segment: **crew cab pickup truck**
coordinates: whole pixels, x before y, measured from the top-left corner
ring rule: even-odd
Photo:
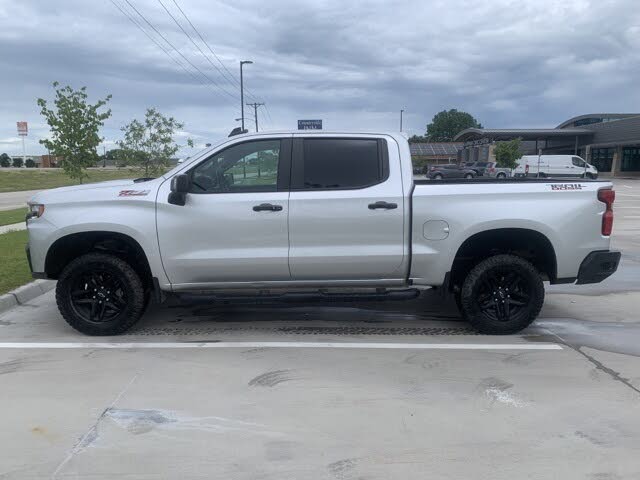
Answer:
[[[248,298],[284,299],[310,295],[326,298],[402,299],[415,297],[423,290],[434,286],[454,295],[464,318],[482,333],[506,334],[522,330],[536,318],[544,301],[544,282],[585,284],[601,281],[616,271],[621,253],[609,251],[615,194],[609,181],[534,179],[414,180],[408,140],[399,133],[326,133],[291,132],[236,135],[188,159],[158,178],[114,181],[53,189],[38,193],[29,201],[27,254],[35,278],[57,279],[56,298],[60,313],[73,328],[90,335],[112,335],[126,331],[138,321],[150,300],[162,301],[172,296],[189,303]]]

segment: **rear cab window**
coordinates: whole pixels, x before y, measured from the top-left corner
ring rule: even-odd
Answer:
[[[389,165],[386,141],[382,139],[370,138],[335,138],[319,137],[317,138],[300,138],[294,139],[293,153],[293,162],[291,176],[291,190],[319,190],[358,189],[372,186],[383,182],[389,177]]]

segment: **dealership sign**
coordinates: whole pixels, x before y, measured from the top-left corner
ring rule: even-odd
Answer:
[[[321,130],[322,128],[322,120],[298,120],[298,130]]]
[[[22,121],[18,121],[20,122],[17,122],[17,131],[19,136],[27,136],[28,134],[28,126],[27,122]]]

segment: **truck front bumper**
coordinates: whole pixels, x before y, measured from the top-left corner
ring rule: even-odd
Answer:
[[[621,253],[616,251],[595,251],[588,254],[582,262],[578,274],[576,284],[580,284],[599,283],[614,273],[617,269],[620,261]]]

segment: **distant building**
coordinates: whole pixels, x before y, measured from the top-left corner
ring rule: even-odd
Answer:
[[[470,128],[459,133],[454,140],[463,142],[463,146],[458,155],[459,161],[483,161],[494,160],[493,149],[496,141],[508,140],[518,138],[523,140],[521,149],[523,154],[563,154],[577,155],[594,165],[603,176],[640,176],[640,113],[617,114],[613,113],[597,113],[577,116],[569,119],[554,128],[548,129],[486,129]]]
[[[22,155],[12,155],[11,158],[12,163],[14,159],[18,159],[23,160],[23,157],[27,160],[32,160],[35,164],[37,168],[49,168],[58,167],[60,161],[63,157],[58,157],[51,155],[27,155],[24,157]]]
[[[421,166],[429,164],[437,164],[456,163],[459,150],[463,148],[464,142],[430,142],[428,143],[410,143],[409,145],[414,166]]]

